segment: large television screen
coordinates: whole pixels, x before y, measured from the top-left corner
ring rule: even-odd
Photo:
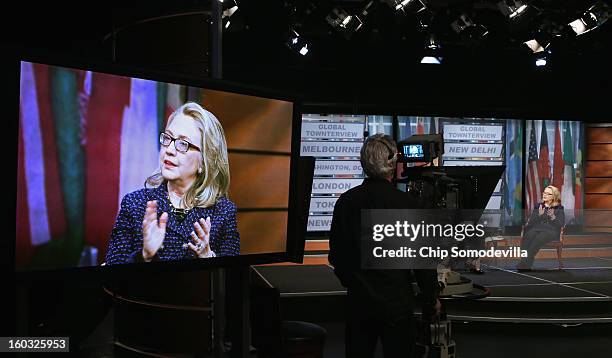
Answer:
[[[291,135],[300,129],[297,104],[292,97],[217,81],[199,81],[114,67],[93,70],[74,66],[21,61],[20,68],[15,263],[17,271],[29,271],[168,262],[196,262],[210,266],[241,262],[246,263],[282,261],[291,255],[294,240],[299,238],[299,223],[291,203],[296,184],[292,175],[293,159],[300,157]]]

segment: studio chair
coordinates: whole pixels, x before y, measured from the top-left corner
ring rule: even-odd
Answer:
[[[322,327],[315,324],[301,321],[282,321],[280,311],[280,294],[277,288],[252,287],[251,292],[251,307],[252,345],[258,350],[258,358],[322,358],[323,354],[326,336],[326,330]]]
[[[323,358],[323,352],[326,336],[326,330],[321,326],[311,323],[299,321],[282,321],[281,326],[281,337],[282,357],[301,358]]]
[[[558,240],[552,241],[548,243],[547,244],[548,247],[552,247],[556,249],[558,262],[558,270],[562,270],[563,268],[562,254],[563,246],[564,234],[565,226],[563,226],[560,231],[559,238]]]
[[[547,243],[544,247],[548,247],[557,249],[556,250],[558,263],[558,270],[562,270],[564,266],[563,265],[562,256],[564,236],[565,226],[562,226],[560,232],[558,240],[554,240]],[[525,225],[522,226],[521,235],[521,242],[524,238],[525,228]]]

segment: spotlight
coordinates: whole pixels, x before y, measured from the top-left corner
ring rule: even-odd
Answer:
[[[421,64],[441,64],[442,58],[440,57],[428,56],[424,56],[421,61]]]
[[[359,31],[363,24],[362,20],[356,15],[351,15],[341,8],[336,7],[327,15],[326,20],[330,25],[342,34],[345,38],[350,39],[351,36],[358,31]]]
[[[443,58],[440,52],[441,46],[439,42],[434,34],[429,34],[426,41],[425,46],[425,52],[424,56],[421,61],[422,64],[441,64]]]
[[[434,34],[429,34],[427,38],[426,44],[425,47],[426,49],[436,51],[440,49],[442,47]]]
[[[536,53],[535,60],[535,65],[538,67],[543,67],[547,65],[548,60],[550,53],[550,51],[541,51],[543,52]]]
[[[222,18],[223,28],[225,29],[229,29],[232,23],[230,19],[238,10],[239,9],[236,0],[219,0],[220,3],[222,3],[222,7],[223,11],[222,14]]]
[[[533,39],[529,40],[523,43],[534,53],[538,53],[547,50],[550,46],[553,40],[553,35],[548,31],[544,28],[540,28],[535,34]]]
[[[471,39],[481,39],[487,36],[489,32],[485,26],[480,24],[476,24],[467,14],[463,14],[450,25],[457,34],[463,35]]]
[[[514,19],[519,17],[527,12],[529,6],[522,1],[516,0],[506,0],[498,2],[498,7],[502,13],[510,19]]]
[[[293,29],[291,29],[286,44],[290,49],[296,51],[300,54],[304,56],[309,52],[309,44]]]
[[[506,0],[498,3],[498,7],[503,14],[511,19],[519,16],[524,13],[528,6],[521,1],[510,0]]]
[[[533,53],[537,53],[545,50],[548,45],[541,45],[537,40],[533,39],[525,42],[524,43],[528,48],[532,50]]]
[[[384,0],[390,7],[399,13],[407,14],[408,12],[416,14],[420,13],[426,10],[427,6],[425,0]]]
[[[610,17],[610,7],[605,3],[601,1],[592,6],[586,11],[582,14],[580,18],[568,24],[570,26],[577,36],[588,32],[600,26],[607,21]]]

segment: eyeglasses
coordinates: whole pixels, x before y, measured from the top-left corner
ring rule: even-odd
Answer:
[[[188,151],[191,146],[200,152],[202,150],[197,146],[192,144],[185,140],[177,138],[174,138],[168,134],[162,132],[159,139],[161,145],[165,146],[169,146],[173,141],[175,147],[177,151],[184,153]]]

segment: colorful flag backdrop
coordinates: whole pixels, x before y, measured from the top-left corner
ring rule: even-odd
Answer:
[[[157,168],[159,148],[157,136],[168,115],[184,101],[185,87],[126,77],[23,62],[21,66],[20,109],[16,235],[16,266],[21,269],[45,266],[74,266],[80,264],[96,264],[104,257],[107,243],[122,196],[143,186],[145,178]],[[83,262],[82,253],[94,250],[93,262]]]
[[[583,146],[582,123],[575,121],[531,121],[527,122],[526,130],[529,135],[528,140],[528,159],[526,163],[526,215],[529,215],[537,203],[541,202],[542,192],[548,183],[558,188],[561,192],[561,204],[565,207],[566,225],[580,224],[580,212],[583,207],[582,173],[584,172],[582,154],[584,150]],[[535,138],[540,138],[539,144]],[[552,142],[552,147],[548,144]]]

